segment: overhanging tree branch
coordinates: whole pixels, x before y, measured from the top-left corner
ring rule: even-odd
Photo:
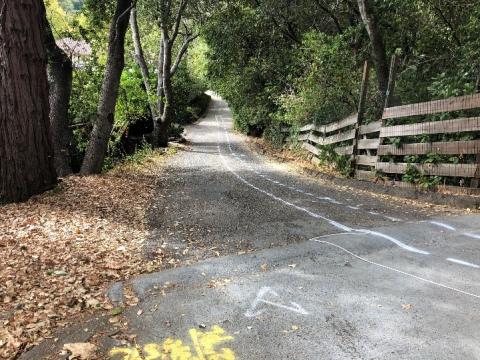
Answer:
[[[199,34],[195,34],[197,35],[190,36],[185,39],[183,44],[177,55],[176,59],[173,66],[172,65],[171,72],[172,76],[175,74],[178,69],[179,65],[187,51],[190,44],[192,42],[199,37]]]
[[[186,7],[188,4],[188,0],[182,0],[179,6],[178,12],[175,19],[174,27],[170,41],[173,43],[176,41],[177,36],[178,36],[181,23]]]

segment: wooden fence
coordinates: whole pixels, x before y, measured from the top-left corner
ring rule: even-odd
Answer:
[[[480,193],[480,117],[451,116],[480,108],[480,94],[414,104],[385,108],[381,120],[362,125],[366,96],[369,68],[366,64],[363,78],[359,112],[344,119],[320,126],[312,124],[302,127],[298,138],[302,143],[303,148],[312,153],[314,162],[319,162],[318,157],[324,144],[333,146],[336,153],[349,156],[353,164],[352,169],[353,175],[360,180],[387,179],[395,181],[400,185],[407,186],[402,181],[403,176],[414,168],[418,175],[423,177],[438,176],[449,180],[450,184],[462,187],[467,186],[476,190],[471,193]],[[430,160],[425,162],[405,161],[406,155],[414,159],[429,156]],[[443,114],[435,117],[440,119],[450,116],[449,120],[425,121],[425,117],[438,114]],[[442,138],[441,134],[455,134],[456,140],[449,141]],[[424,136],[430,142],[419,142],[419,136]],[[462,136],[468,140],[459,140]]]

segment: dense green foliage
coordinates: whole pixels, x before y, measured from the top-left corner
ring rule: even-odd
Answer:
[[[326,123],[336,120],[356,110],[363,62],[367,59],[373,60],[370,42],[358,9],[357,1],[347,0],[338,1],[306,0],[292,2],[285,0],[264,0],[260,1],[236,0],[221,8],[207,27],[205,38],[209,47],[209,76],[212,86],[229,101],[234,111],[237,127],[244,132],[261,133],[274,123],[303,124],[311,122]],[[385,44],[387,59],[395,52],[400,55],[400,70],[397,85],[397,100],[405,103],[422,101],[475,92],[479,86],[480,70],[480,51],[478,35],[480,28],[480,3],[467,0],[450,1],[434,0],[371,0]],[[370,89],[370,104],[374,103],[377,96],[375,72],[373,72]]]
[[[46,0],[47,10],[55,34],[58,38],[67,37],[87,42],[92,48],[92,54],[83,58],[81,66],[76,66],[74,72],[69,122],[73,128],[78,151],[73,168],[79,169],[90,135],[97,109],[107,55],[109,20],[108,13],[112,11],[112,2],[87,0],[82,8],[83,1]],[[137,148],[141,149],[145,147],[145,142],[142,138],[147,138],[153,127],[148,101],[140,71],[133,57],[133,44],[129,33],[126,45],[126,64],[122,75],[120,89],[116,107],[114,127],[110,141],[108,157],[105,163],[107,167]],[[187,124],[198,118],[208,105],[209,99],[202,94],[207,90],[205,75],[206,70],[205,55],[205,44],[199,43],[192,46],[191,54],[181,65],[174,79],[173,85],[175,94],[175,124],[172,128],[172,133],[179,133],[179,125]],[[156,81],[154,69],[157,61],[158,44],[160,40],[159,32],[151,27],[148,21],[143,17],[140,24],[144,35],[142,39],[146,60],[151,68],[151,85],[155,89]]]

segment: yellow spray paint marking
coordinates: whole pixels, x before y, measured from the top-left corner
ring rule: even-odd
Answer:
[[[142,350],[139,346],[128,348],[115,348],[110,351],[110,356],[113,357],[120,355],[122,360],[235,360],[235,354],[231,349],[223,347],[218,349],[224,343],[234,340],[234,338],[226,334],[225,330],[218,326],[213,326],[211,331],[202,332],[192,328],[189,333],[193,347],[193,354],[191,347],[184,344],[181,340],[168,338],[161,345],[153,343],[145,345]]]

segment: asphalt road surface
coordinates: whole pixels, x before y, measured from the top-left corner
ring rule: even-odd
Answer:
[[[175,156],[166,170],[158,196],[152,208],[151,223],[153,231],[146,254],[160,248],[184,255],[193,265],[142,276],[112,288],[110,295],[113,300],[122,300],[123,288],[131,288],[142,300],[138,306],[129,309],[123,315],[131,333],[136,335],[136,346],[108,343],[111,359],[397,359],[480,359],[480,216],[449,216],[409,204],[325,184],[297,174],[250,151],[244,137],[232,132],[232,115],[221,99],[215,98],[206,118],[186,130],[190,146]]]

